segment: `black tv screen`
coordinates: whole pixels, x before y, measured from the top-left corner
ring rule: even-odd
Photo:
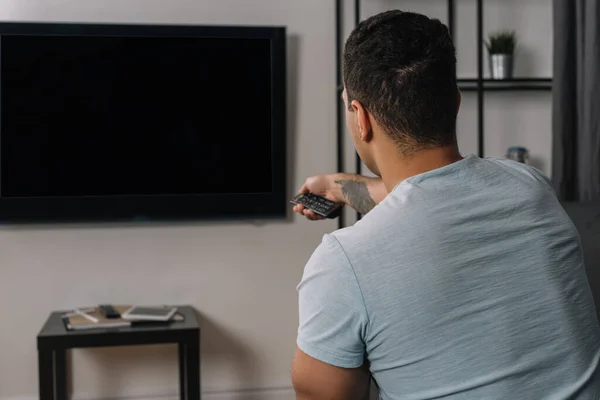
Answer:
[[[0,24],[0,219],[6,221],[173,219],[240,217],[256,218],[285,216],[285,28],[53,24],[22,24]]]

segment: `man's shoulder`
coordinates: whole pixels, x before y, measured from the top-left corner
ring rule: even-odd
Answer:
[[[534,166],[527,164],[504,158],[498,158],[490,157],[485,159],[488,163],[493,164],[501,168],[514,174],[518,174],[525,177],[528,177],[542,184],[551,186],[551,182],[547,175],[544,174],[541,170]]]
[[[420,245],[420,237],[425,234],[430,234],[438,223],[455,219],[463,219],[473,205],[481,204],[482,198],[490,197],[484,204],[494,204],[490,212],[503,208],[514,210],[514,204],[503,202],[500,195],[510,189],[519,199],[514,198],[510,201],[521,200],[526,203],[548,203],[548,199],[556,199],[548,178],[535,167],[510,160],[497,158],[480,159],[467,173],[435,177],[430,181],[422,180],[416,183],[408,180],[400,184],[378,205],[354,225],[335,231],[327,237],[327,243],[346,257],[351,264],[379,255],[389,248],[406,248],[417,249]],[[470,179],[469,173],[478,174],[475,179]]]
[[[389,196],[372,210],[353,225],[336,231],[330,234],[330,240],[335,240],[336,244],[348,259],[351,264],[360,259],[371,257],[376,253],[381,251],[389,241],[393,241],[396,246],[402,246],[403,241],[412,239],[410,235],[402,235],[403,231],[415,223],[421,212],[422,205],[415,199],[419,196],[408,196],[404,197],[400,190],[396,190],[393,196]]]
[[[337,236],[339,231],[332,233],[323,235],[321,242],[314,251],[306,266],[308,270],[314,267],[312,266],[320,266],[316,269],[319,269],[326,264],[328,268],[334,269],[341,268],[345,268],[349,263],[346,253]]]

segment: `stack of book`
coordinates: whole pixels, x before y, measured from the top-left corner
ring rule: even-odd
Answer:
[[[177,321],[184,321],[184,316],[176,311],[168,319],[158,320],[150,316],[146,318],[142,315],[138,315],[133,318],[127,314],[134,308],[131,306],[114,306],[114,309],[121,315],[116,318],[107,318],[98,307],[86,308],[80,308],[63,315],[63,321],[67,330],[109,329],[126,327],[168,324]]]

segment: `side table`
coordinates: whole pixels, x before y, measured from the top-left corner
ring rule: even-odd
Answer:
[[[180,399],[185,400],[200,400],[200,330],[195,311],[191,306],[178,306],[178,312],[184,316],[184,321],[161,325],[149,325],[108,329],[70,331],[66,329],[61,316],[66,312],[52,312],[37,337],[39,384],[40,400],[68,400],[67,383],[66,350],[82,348],[123,346],[178,343],[179,354]]]

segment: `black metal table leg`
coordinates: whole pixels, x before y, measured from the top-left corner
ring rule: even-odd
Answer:
[[[193,335],[185,344],[186,384],[187,400],[200,400],[200,356],[199,335]]]
[[[39,392],[40,400],[54,400],[54,367],[53,352],[48,350],[38,350],[38,368]]]
[[[67,400],[67,380],[66,357],[66,350],[62,349],[54,350],[54,356],[55,386],[56,396],[55,400]]]
[[[186,389],[187,391],[186,384],[187,377],[186,370],[186,346],[185,342],[178,342],[178,354],[179,352],[178,359],[179,366],[180,394],[180,400],[186,400]]]

